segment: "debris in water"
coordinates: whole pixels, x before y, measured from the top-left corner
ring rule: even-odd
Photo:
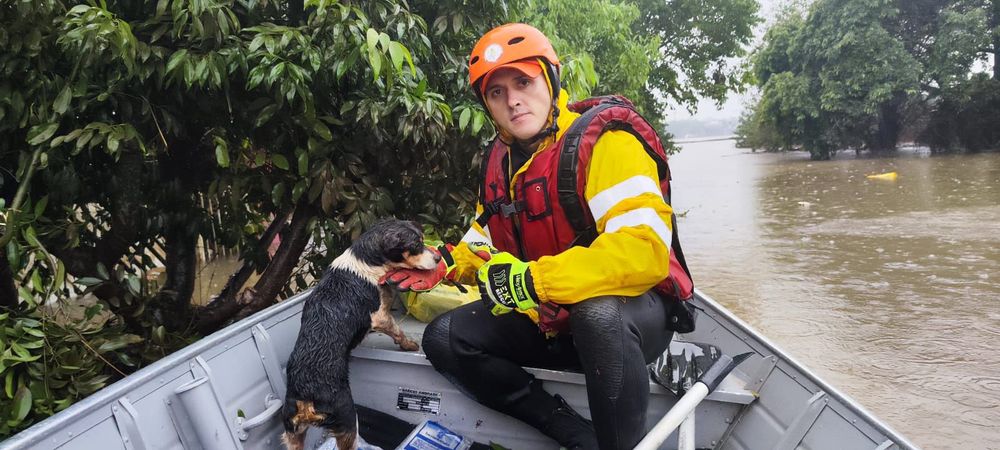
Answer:
[[[871,179],[884,180],[893,181],[897,179],[898,175],[896,172],[887,172],[887,173],[867,175],[866,178]]]

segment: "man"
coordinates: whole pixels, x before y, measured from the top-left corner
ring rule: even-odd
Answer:
[[[569,449],[631,449],[644,435],[649,388],[646,366],[666,349],[672,335],[669,302],[651,289],[667,277],[672,243],[672,210],[663,197],[657,164],[634,134],[618,130],[601,132],[585,165],[576,169],[585,175],[577,190],[597,236],[586,246],[570,226],[555,186],[563,135],[580,115],[570,111],[558,81],[560,63],[548,39],[538,30],[526,24],[507,24],[482,36],[470,55],[470,83],[495,123],[500,135],[486,156],[476,220],[459,245],[449,250],[453,266],[441,270],[429,280],[412,273],[397,273],[391,281],[403,288],[415,288],[417,279],[428,289],[445,276],[454,281],[478,283],[484,300],[444,313],[427,326],[423,340],[424,351],[435,368],[483,404],[528,423]],[[522,366],[558,369],[583,369],[593,423],[573,411],[560,397],[551,395]]]

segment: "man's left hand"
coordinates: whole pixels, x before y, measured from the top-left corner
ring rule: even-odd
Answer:
[[[431,290],[446,279],[452,282],[456,264],[451,254],[453,247],[450,243],[435,248],[428,246],[429,250],[440,255],[441,259],[435,269],[430,270],[408,269],[395,269],[385,274],[380,280],[379,284],[391,285],[400,291],[426,292]]]
[[[505,314],[516,308],[523,310],[536,308],[539,303],[538,297],[535,291],[529,265],[507,252],[498,252],[494,250],[488,252],[489,258],[477,271],[477,280],[483,300],[491,307],[491,312],[495,315]],[[481,256],[485,256],[480,252],[475,252]]]

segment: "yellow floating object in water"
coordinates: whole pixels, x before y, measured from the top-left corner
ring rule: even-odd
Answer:
[[[867,175],[867,179],[890,180],[896,180],[898,176],[896,172],[889,172],[887,173],[878,174],[872,175]]]

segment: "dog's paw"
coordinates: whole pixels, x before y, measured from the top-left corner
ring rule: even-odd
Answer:
[[[406,351],[415,351],[419,350],[419,345],[414,341],[407,339],[399,344],[400,348]]]

